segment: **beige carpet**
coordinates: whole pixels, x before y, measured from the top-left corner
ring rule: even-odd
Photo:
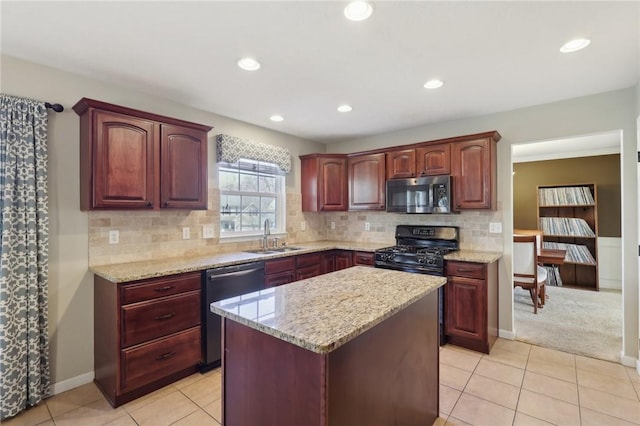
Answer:
[[[559,287],[548,286],[546,291],[549,296],[543,309],[539,309],[537,316],[533,312],[533,307],[529,292],[518,287],[514,289],[514,304],[516,340],[579,355],[620,363],[620,354],[622,347],[622,298],[620,292],[606,291],[597,292]]]

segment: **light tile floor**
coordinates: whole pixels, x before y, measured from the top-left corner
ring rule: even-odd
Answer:
[[[634,369],[615,364],[499,338],[490,354],[486,355],[449,345],[440,349],[440,416],[433,426],[462,426],[466,425],[491,426],[584,425],[640,425],[640,377]],[[218,426],[221,418],[221,378],[219,369],[203,374],[196,374],[115,409],[110,406],[95,385],[88,384],[55,396],[9,420],[1,423],[6,426],[61,425],[141,425]]]

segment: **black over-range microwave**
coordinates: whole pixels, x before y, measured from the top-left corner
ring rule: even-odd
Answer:
[[[409,213],[453,213],[451,207],[452,203],[451,198],[451,179],[450,175],[439,175],[426,177],[403,179],[394,179],[386,181],[386,212]]]

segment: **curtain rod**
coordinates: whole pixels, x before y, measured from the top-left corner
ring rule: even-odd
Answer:
[[[52,110],[56,112],[60,112],[64,111],[64,107],[60,104],[56,103],[54,104],[48,103],[50,102],[45,102],[45,107],[48,109],[54,109]]]

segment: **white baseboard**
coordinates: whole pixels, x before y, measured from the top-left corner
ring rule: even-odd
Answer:
[[[94,380],[95,374],[92,370],[91,372],[76,376],[66,380],[53,384],[52,389],[52,395],[55,395],[64,392],[91,382]]]
[[[515,332],[506,330],[500,329],[498,331],[498,337],[507,339],[511,340],[515,340]]]

